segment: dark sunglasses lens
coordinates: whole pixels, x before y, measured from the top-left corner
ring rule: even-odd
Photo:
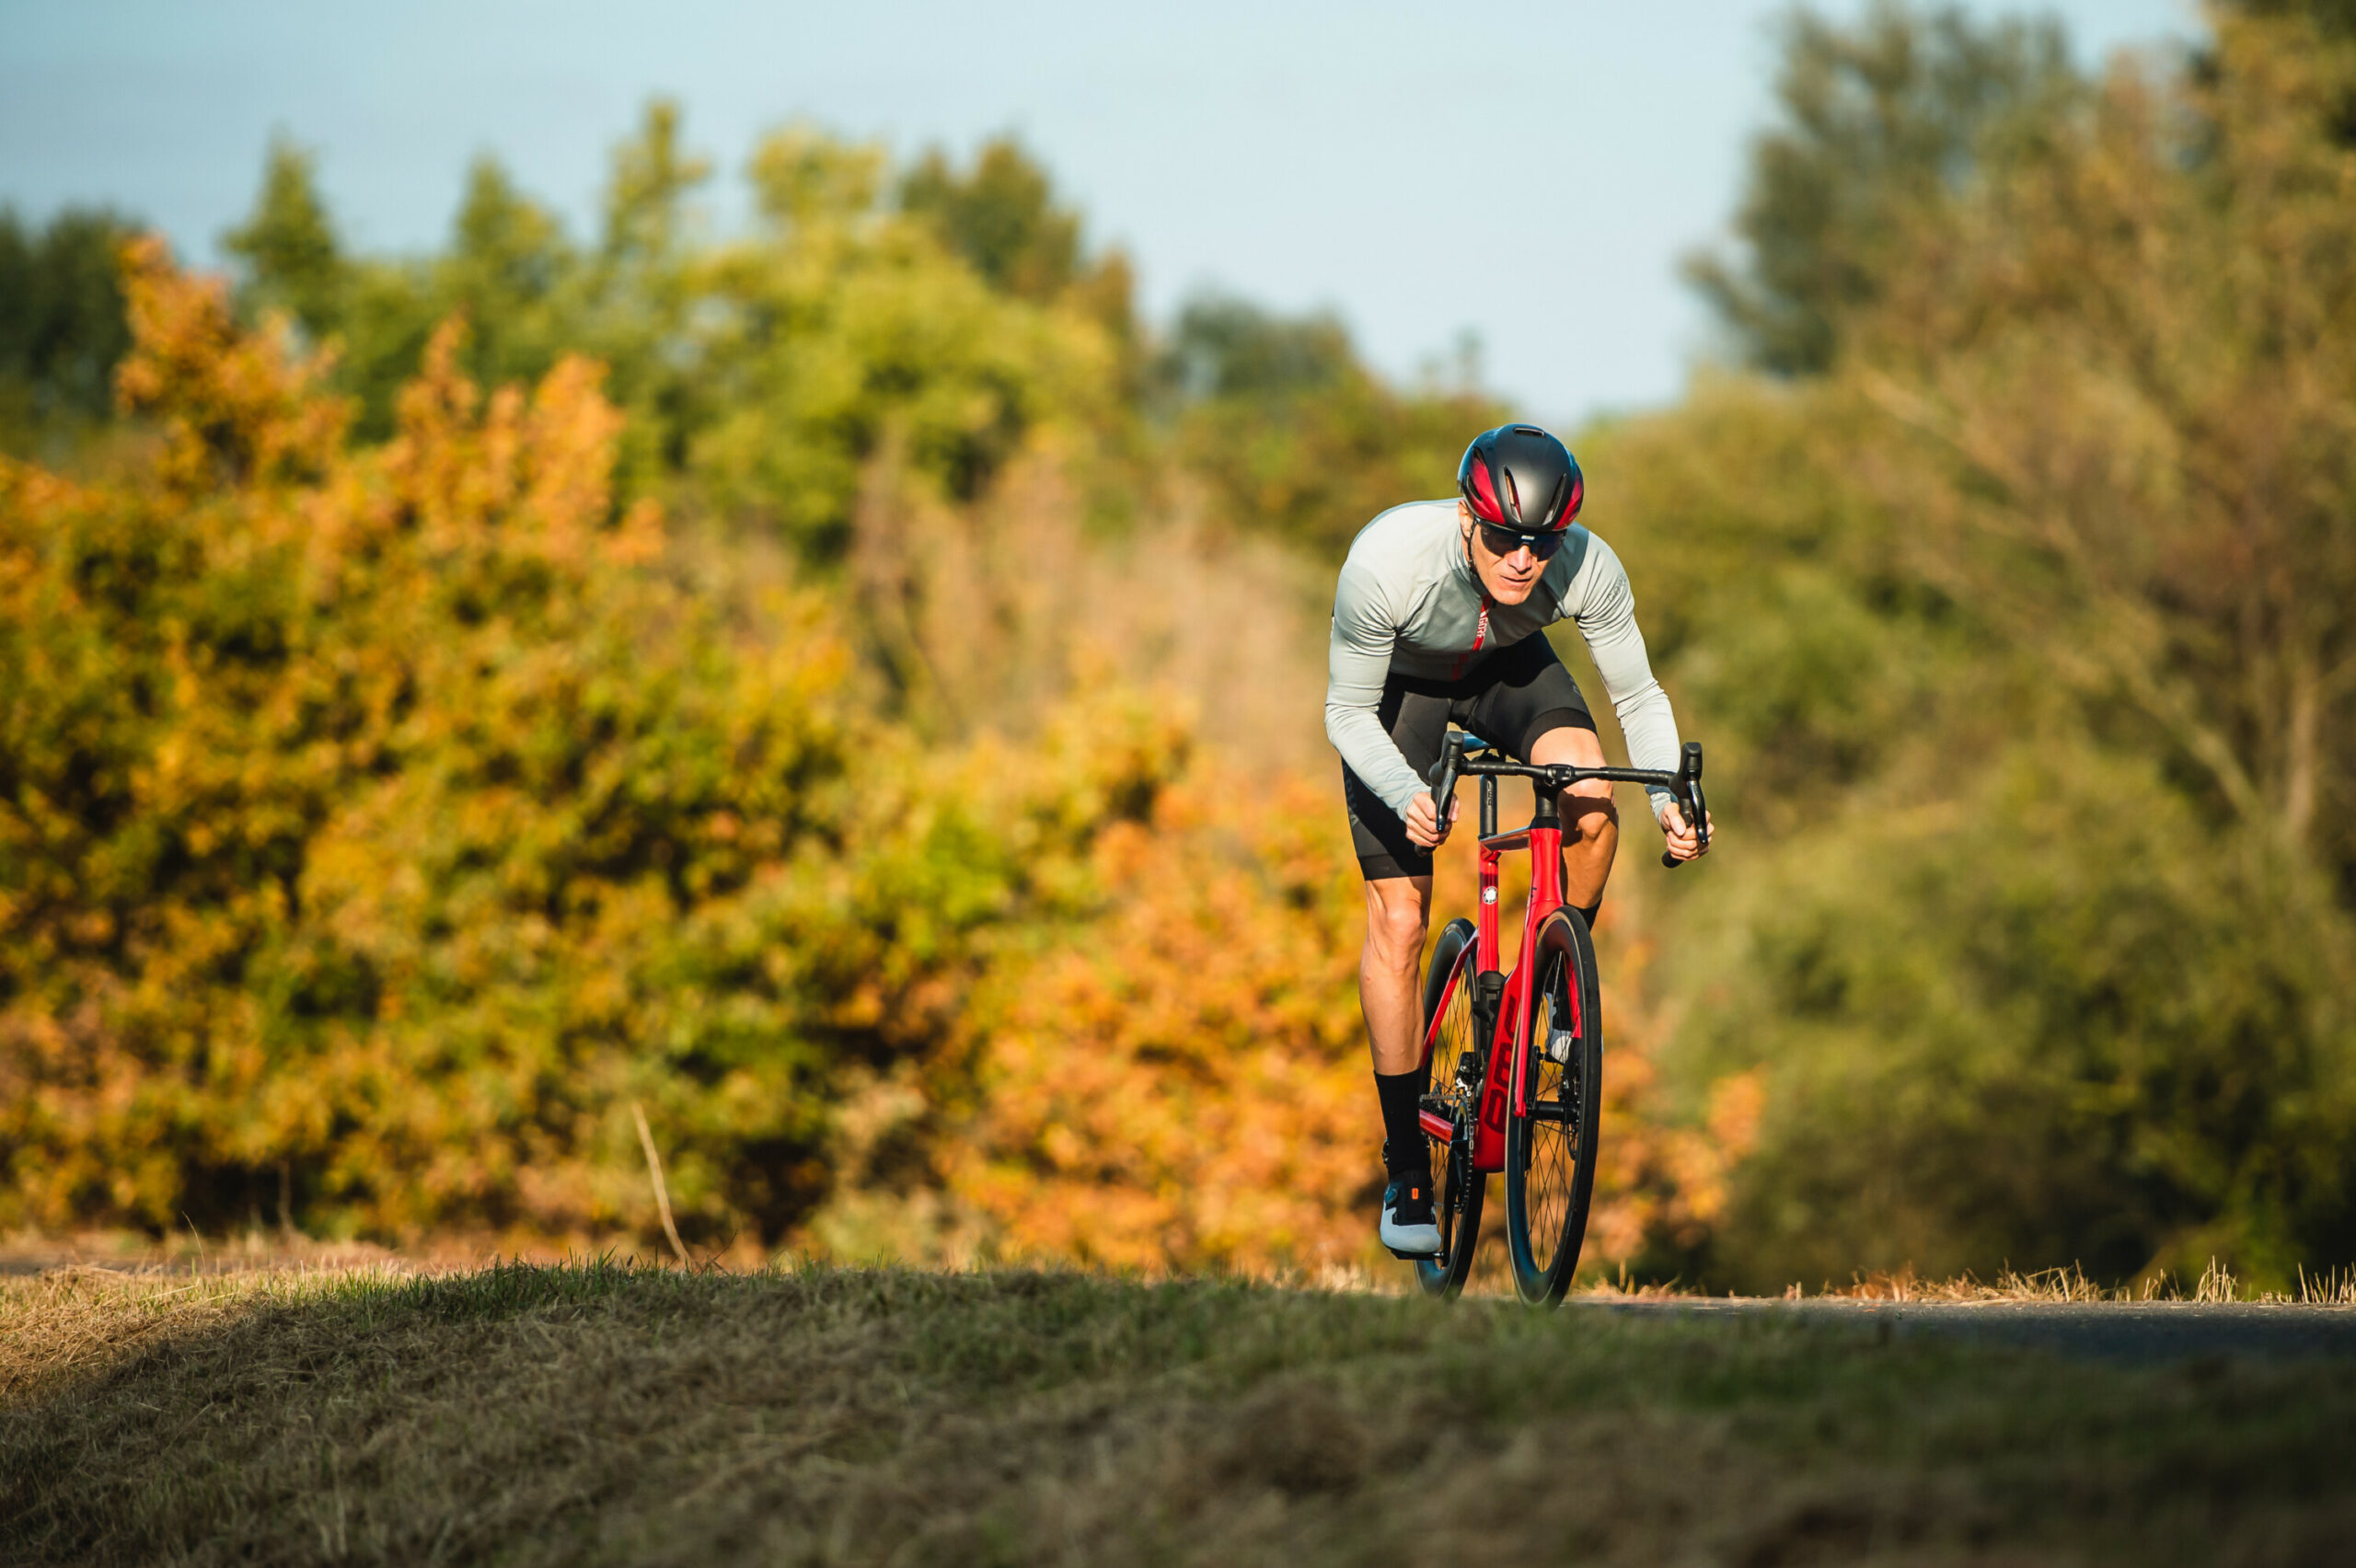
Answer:
[[[1484,541],[1491,552],[1499,556],[1508,556],[1526,546],[1539,561],[1549,559],[1562,546],[1564,536],[1558,532],[1526,535],[1484,524]]]

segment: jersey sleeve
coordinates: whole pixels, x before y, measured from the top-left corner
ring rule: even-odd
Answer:
[[[1397,635],[1397,625],[1373,572],[1357,561],[1345,564],[1337,586],[1329,647],[1329,683],[1324,711],[1327,737],[1351,772],[1403,820],[1413,796],[1427,787],[1410,767],[1377,716]]]
[[[1604,685],[1628,747],[1631,766],[1646,770],[1674,771],[1680,761],[1680,739],[1670,703],[1651,671],[1646,644],[1634,616],[1632,589],[1621,559],[1602,539],[1590,534],[1574,614]],[[1647,789],[1656,816],[1672,798],[1666,789]]]

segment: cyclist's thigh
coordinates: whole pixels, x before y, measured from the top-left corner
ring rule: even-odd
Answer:
[[[1429,878],[1432,869],[1432,852],[1415,844],[1406,836],[1404,822],[1344,764],[1342,767],[1345,810],[1362,874],[1369,882],[1388,877]],[[1412,686],[1395,674],[1387,684],[1377,715],[1409,766],[1423,777],[1438,758],[1449,714],[1448,698]]]
[[[1459,721],[1524,762],[1569,759],[1541,759],[1534,751],[1541,738],[1565,728],[1594,732],[1595,723],[1575,680],[1543,634],[1533,634],[1501,652],[1486,672],[1492,678],[1464,707]]]

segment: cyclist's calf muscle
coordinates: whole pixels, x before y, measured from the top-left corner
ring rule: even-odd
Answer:
[[[1374,879],[1365,883],[1369,928],[1361,960],[1359,990],[1376,1073],[1393,1074],[1414,1071],[1419,1064],[1422,1025],[1419,969],[1426,940],[1432,881],[1427,877]]]

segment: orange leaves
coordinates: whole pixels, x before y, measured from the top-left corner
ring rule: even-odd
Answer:
[[[318,472],[337,452],[350,415],[347,404],[316,390],[322,363],[291,356],[283,322],[262,336],[240,334],[231,317],[224,285],[178,271],[162,239],[150,236],[128,243],[122,256],[125,299],[135,346],[117,372],[118,398],[127,411],[153,413],[163,421],[167,449],[156,478],[175,493],[191,496],[219,485],[254,483]]]
[[[442,1223],[579,1237],[636,1223],[635,1144],[609,1112],[641,1078],[653,1084],[692,1223],[777,1227],[791,1211],[745,1215],[745,1193],[791,1186],[824,1121],[806,966],[745,962],[775,950],[813,830],[835,826],[801,791],[843,768],[839,647],[803,608],[785,605],[774,644],[744,651],[645,566],[663,549],[651,508],[614,516],[615,413],[587,362],[565,361],[535,389],[481,396],[455,371],[456,326],[440,333],[390,447],[346,448],[342,410],[275,334],[240,335],[214,286],[176,274],[156,243],[126,257],[138,344],[122,375],[126,398],[164,422],[165,452],[145,478],[87,492],[12,465],[0,478],[0,1217],[12,1224],[239,1222],[289,1174],[298,1222],[387,1234]]]
[[[479,394],[456,368],[463,325],[454,318],[435,329],[418,376],[400,395],[398,437],[384,456],[392,492],[436,554],[481,550],[495,525],[498,548],[572,571],[584,566],[591,545],[612,521],[615,446],[623,420],[600,393],[603,367],[578,356],[562,358],[527,399],[520,387],[502,387],[479,418]],[[602,554],[625,565],[650,561],[662,548],[659,512],[643,503],[626,515],[617,541]]]
[[[945,1159],[949,1191],[1005,1251],[1154,1270],[1223,1267],[1255,1273],[1380,1261],[1371,1243],[1380,1131],[1355,988],[1364,905],[1338,804],[1325,779],[1239,780],[1207,767],[1162,792],[1149,820],[1105,830],[1090,859],[1103,901],[1084,923],[1002,963],[970,1015],[983,1049],[979,1101],[964,1136]],[[1714,1217],[1724,1202],[1725,1175],[1755,1136],[1761,1086],[1755,1074],[1720,1083],[1703,1125],[1685,1125],[1664,1101],[1650,1058],[1663,1033],[1643,992],[1643,945],[1622,933],[1607,921],[1605,1104],[1600,1170],[1588,1253],[1600,1265],[1634,1256],[1657,1232],[1680,1232]],[[1472,857],[1461,843],[1440,856],[1436,923],[1472,907]],[[1503,894],[1510,942],[1527,882],[1512,861]]]
[[[348,445],[341,409],[276,335],[239,335],[218,295],[143,244],[129,259],[139,340],[123,388],[167,433],[152,474],[88,490],[0,464],[0,1225],[240,1224],[276,1211],[283,1180],[299,1226],[390,1238],[446,1226],[520,1242],[658,1235],[629,1102],[643,1104],[691,1247],[798,1233],[832,1180],[893,1182],[921,1169],[1010,1249],[1152,1267],[1318,1265],[1364,1255],[1379,1136],[1353,987],[1361,910],[1330,780],[1267,785],[1197,766],[1191,720],[1172,699],[1086,674],[1030,740],[941,749],[847,702],[848,644],[823,604],[781,592],[732,625],[666,572],[660,515],[616,504],[617,413],[588,361],[563,360],[536,386],[481,393],[458,372],[459,327],[438,331],[386,446]]]
[[[991,1219],[1011,1251],[1152,1268],[1221,1265],[1255,1270],[1340,1261],[1361,1252],[1366,1227],[1357,1200],[1376,1170],[1371,1096],[1352,995],[1357,947],[1355,873],[1332,833],[1322,856],[1302,857],[1294,837],[1303,818],[1331,806],[1310,786],[1288,784],[1273,802],[1211,790],[1201,780],[1166,795],[1150,822],[1106,831],[1093,859],[1105,882],[1107,907],[1086,929],[1001,970],[985,1004],[984,1105],[972,1144],[953,1157],[952,1190]]]

